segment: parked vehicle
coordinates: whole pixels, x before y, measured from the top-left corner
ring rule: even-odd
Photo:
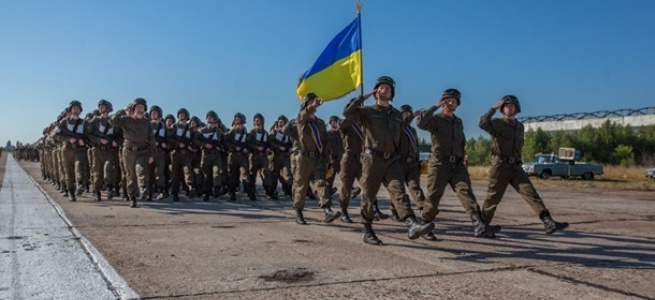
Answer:
[[[597,164],[578,162],[574,160],[565,161],[561,161],[557,155],[551,154],[538,154],[533,162],[523,163],[523,169],[528,175],[537,176],[542,179],[548,179],[553,176],[556,176],[564,178],[576,177],[580,177],[584,180],[589,180],[594,179],[595,176],[603,174],[603,167]]]
[[[655,179],[655,168],[649,168],[651,169],[646,169],[646,177],[649,178]]]

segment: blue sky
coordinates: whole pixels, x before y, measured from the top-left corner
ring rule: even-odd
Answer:
[[[100,99],[108,99],[118,109],[139,96],[162,107],[166,115],[184,107],[202,119],[210,108],[215,110],[224,122],[229,123],[237,111],[244,113],[250,126],[254,114],[260,111],[267,119],[267,125],[281,113],[294,118],[300,105],[294,93],[298,76],[311,65],[332,37],[356,17],[353,0],[308,1],[165,1],[16,1],[0,0],[0,106],[4,114],[0,121],[0,146],[7,141],[33,142],[71,100],[78,99],[84,104],[85,113],[94,109]],[[643,0],[619,1],[502,1],[377,1],[364,1],[362,19],[365,90],[371,90],[377,76],[388,75],[397,81],[395,105],[410,104],[417,110],[435,104],[442,90],[453,87],[463,92],[462,105],[456,113],[463,119],[467,137],[476,137],[483,133],[477,127],[478,118],[505,94],[517,94],[523,106],[523,116],[655,106],[655,1]],[[342,99],[325,103],[319,110],[319,116],[339,115],[350,94]]]

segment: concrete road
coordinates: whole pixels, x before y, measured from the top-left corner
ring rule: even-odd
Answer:
[[[13,158],[9,156],[0,191],[0,299],[126,299],[138,297],[125,283],[94,247],[73,228],[65,217],[61,215],[57,204],[50,201]]]
[[[504,230],[496,239],[479,239],[472,237],[470,222],[452,193],[448,192],[442,201],[442,211],[437,220],[437,242],[407,239],[405,225],[387,220],[376,223],[375,228],[384,246],[370,246],[362,242],[363,230],[358,213],[358,199],[353,201],[350,213],[356,224],[322,223],[316,201],[308,201],[308,226],[294,224],[290,200],[286,197],[279,201],[263,200],[251,201],[243,197],[233,204],[224,197],[205,203],[198,199],[140,203],[140,208],[131,209],[126,202],[116,200],[96,202],[88,195],[80,197],[77,202],[68,202],[47,182],[35,179],[63,210],[74,225],[104,256],[137,293],[146,299],[655,299],[655,231],[655,192],[625,192],[537,187],[556,220],[571,222],[570,230],[546,236],[537,217],[514,191],[509,190],[494,219]],[[473,182],[474,193],[483,200],[487,182]],[[39,177],[38,163],[22,163],[34,179]],[[389,211],[386,191],[380,191],[383,210]]]

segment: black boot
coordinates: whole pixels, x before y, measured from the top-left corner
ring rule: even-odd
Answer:
[[[341,208],[341,213],[342,215],[340,219],[343,223],[351,223],[353,222],[349,216],[348,213],[347,208]]]
[[[402,222],[402,220],[400,220],[399,216],[396,210],[394,209],[392,209],[391,212],[391,220],[397,222]]]
[[[210,193],[208,192],[206,192],[203,197],[203,201],[209,201]]]
[[[357,187],[353,189],[351,193],[351,199],[353,199],[358,196],[361,192],[362,191],[360,187]]]
[[[139,199],[137,200],[144,201],[152,201],[150,197],[149,198],[149,193],[147,188],[143,187],[139,189]]]
[[[433,222],[429,222],[425,223],[418,222],[415,216],[411,216],[406,219],[406,224],[408,227],[408,237],[413,240],[418,238],[421,236],[425,235],[433,230],[435,226]]]
[[[244,189],[245,187],[249,199],[254,201],[257,200],[255,192],[256,190],[254,176],[249,176],[249,180],[248,181],[243,184],[245,184]]]
[[[326,206],[324,209],[325,216],[324,221],[326,223],[330,223],[341,216],[341,212],[337,211],[332,211],[331,207],[330,206]]]
[[[476,237],[487,237],[491,238],[495,237],[496,233],[500,232],[501,228],[497,225],[493,226],[490,226],[483,222],[481,217],[480,212],[475,212],[469,216],[472,222],[474,235]]]
[[[76,195],[79,196],[83,194],[85,190],[85,185],[83,183],[79,182],[78,182],[76,186]]]
[[[221,192],[221,188],[220,186],[216,186],[215,188],[214,186],[212,193],[214,198],[218,198],[222,195]]]
[[[156,198],[157,201],[161,201],[165,199],[164,194],[164,188],[160,186],[156,188],[158,194]]]
[[[429,233],[423,235],[422,238],[429,241],[436,241],[437,239],[433,232],[432,231],[428,232]]]
[[[545,210],[541,212],[539,216],[542,221],[544,224],[546,234],[551,234],[557,231],[567,228],[570,224],[566,222],[557,222],[553,220],[548,210]]]
[[[389,217],[389,216],[381,212],[378,205],[378,202],[375,202],[374,205],[374,218],[377,220],[381,220],[388,219]]]
[[[305,225],[307,224],[305,220],[303,215],[302,210],[296,210],[296,217],[295,221],[296,223],[301,225]]]
[[[94,194],[94,200],[99,201],[101,201],[101,195],[100,191],[96,191],[92,194]]]
[[[368,244],[375,245],[381,245],[382,241],[376,236],[372,228],[372,224],[368,222],[367,221],[364,225],[366,232],[364,236],[363,241]]]
[[[136,208],[137,206],[137,200],[136,195],[132,197],[131,198],[132,202],[130,206],[132,208]]]
[[[172,194],[173,196],[173,200],[174,202],[178,202],[180,201],[178,193],[174,193]]]
[[[76,201],[75,189],[71,189],[69,193],[68,194],[69,200],[74,202],[75,201]]]

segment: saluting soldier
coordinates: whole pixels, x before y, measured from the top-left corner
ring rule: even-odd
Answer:
[[[506,95],[482,116],[478,126],[490,134],[493,142],[492,149],[492,164],[489,174],[489,181],[488,192],[482,210],[482,221],[488,224],[492,221],[496,210],[505,192],[508,185],[512,186],[523,198],[543,222],[547,235],[569,227],[568,222],[557,222],[553,220],[547,208],[523,169],[521,157],[524,140],[524,125],[516,119],[516,115],[522,111],[518,98],[513,95]],[[503,113],[503,118],[492,118],[498,109]]]
[[[187,122],[189,118],[189,112],[184,107],[178,110],[177,115],[178,121],[169,128],[168,135],[169,144],[173,150],[171,154],[172,174],[171,182],[173,201],[179,201],[179,193],[182,176],[184,176],[187,187],[194,187],[192,163],[193,157],[189,153],[188,148],[192,141],[192,130]]]
[[[400,140],[404,129],[401,113],[389,104],[395,95],[395,82],[391,77],[383,76],[377,79],[375,89],[371,92],[360,96],[346,106],[344,110],[344,117],[360,121],[365,128],[365,150],[362,157],[362,190],[361,213],[366,231],[363,239],[365,243],[380,246],[381,242],[375,234],[372,228],[372,223],[374,219],[374,204],[376,196],[383,181],[387,182],[387,188],[392,202],[401,220],[405,221],[408,227],[408,238],[415,239],[434,230],[434,223],[430,222],[424,223],[418,221],[413,212],[408,198],[404,197],[405,191],[399,155]],[[375,95],[376,103],[370,106],[361,105],[370,95]]]
[[[210,196],[219,197],[222,183],[221,173],[222,167],[221,153],[223,146],[223,132],[218,125],[218,115],[213,110],[209,110],[206,115],[207,126],[201,129],[197,137],[197,144],[202,150],[202,170],[204,175],[203,184],[203,201],[208,201]]]
[[[461,93],[455,89],[447,89],[442,94],[439,102],[420,115],[417,121],[419,128],[430,132],[432,140],[432,154],[428,166],[428,195],[422,212],[423,218],[427,221],[433,222],[439,212],[439,204],[447,186],[450,185],[465,211],[470,216],[475,237],[491,236],[500,231],[500,226],[487,226],[481,219],[480,208],[472,191],[469,174],[465,162],[465,147],[466,141],[464,133],[462,120],[453,113],[461,103]],[[431,235],[424,237],[429,240],[437,240]],[[435,110],[442,108],[441,112],[435,115]]]
[[[124,136],[123,147],[124,166],[126,167],[127,179],[127,191],[132,201],[131,208],[137,207],[137,197],[143,202],[148,195],[148,165],[153,163],[152,153],[155,147],[155,142],[151,124],[146,117],[147,105],[146,101],[142,98],[136,98],[131,106],[125,108],[131,112],[122,109],[118,111],[109,120],[110,124],[122,128]]]
[[[162,120],[163,111],[157,104],[150,107],[149,115],[155,141],[155,147],[152,152],[153,154],[153,162],[149,167],[149,193],[148,200],[151,200],[154,192],[158,193],[156,200],[162,200],[167,196],[166,185],[166,178],[165,174],[168,168],[167,160],[167,156],[170,155],[168,142],[166,137],[167,129],[166,125]]]
[[[109,124],[109,113],[113,110],[113,106],[109,101],[102,99],[98,104],[100,115],[92,120],[89,125],[88,136],[91,142],[92,147],[91,151],[93,160],[92,180],[94,199],[100,202],[101,198],[101,191],[104,185],[107,190],[107,199],[111,199],[117,195],[114,189],[115,185],[115,174],[116,164],[114,152],[118,151],[118,144],[115,138],[115,127]]]
[[[331,223],[341,215],[341,213],[332,211],[325,174],[327,157],[324,149],[326,140],[326,126],[324,121],[315,115],[317,108],[321,105],[322,101],[315,93],[309,93],[304,97],[301,109],[296,120],[297,137],[298,141],[297,145],[299,149],[295,152],[296,166],[294,173],[293,188],[293,208],[296,212],[296,223],[303,225],[307,224],[305,220],[302,212],[304,208],[308,189],[311,181],[315,182],[315,190],[319,197],[320,202],[320,206],[324,211],[324,222]],[[284,127],[289,127],[294,125],[290,123]]]
[[[269,146],[269,134],[264,128],[264,118],[260,113],[256,113],[253,118],[253,126],[248,135],[248,145],[250,150],[249,157],[249,184],[251,200],[256,200],[256,195],[255,188],[257,175],[261,173],[262,177],[262,184],[267,195],[273,200],[277,200],[278,196],[276,191],[272,189],[272,180],[269,168],[268,167],[268,156],[273,153]]]
[[[249,185],[248,178],[249,177],[248,170],[248,146],[247,139],[248,133],[245,126],[246,118],[242,113],[237,112],[234,117],[232,124],[232,128],[229,132],[225,134],[225,144],[229,152],[228,159],[229,180],[228,184],[230,197],[231,202],[236,200],[236,193],[239,184],[239,180],[243,181],[244,189],[247,192],[250,199],[255,198]]]
[[[361,155],[363,150],[364,132],[360,124],[354,120],[349,118],[345,118],[338,121],[344,148],[344,153],[340,162],[340,170],[339,174],[341,182],[341,189],[339,197],[339,201],[341,209],[342,216],[340,220],[345,223],[353,223],[347,211],[351,199],[355,193],[353,190],[353,185],[356,178],[361,183],[362,166],[361,159]]]
[[[273,189],[276,190],[278,181],[281,183],[285,195],[291,196],[292,176],[290,162],[290,156],[292,144],[292,139],[281,131],[288,122],[287,116],[280,115],[274,125],[270,132],[270,146],[273,151],[273,155],[269,155],[269,168],[271,173]]]
[[[82,194],[85,189],[85,163],[88,159],[87,154],[87,138],[84,134],[88,125],[84,120],[79,117],[83,107],[79,101],[75,100],[69,103],[70,117],[64,119],[59,122],[59,126],[60,130],[59,134],[64,140],[62,146],[62,160],[65,174],[66,186],[69,193],[69,200],[76,201],[76,197]]]

